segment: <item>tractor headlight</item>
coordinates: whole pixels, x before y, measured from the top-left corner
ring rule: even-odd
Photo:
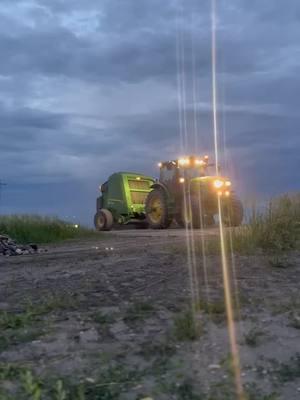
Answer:
[[[196,159],[195,162],[196,165],[202,166],[206,164],[206,162],[204,160],[200,159]]]
[[[178,161],[179,165],[182,166],[189,165],[190,161],[189,159],[185,158],[180,158]]]
[[[226,181],[225,184],[225,186],[230,187],[231,185],[231,181]]]
[[[224,182],[218,179],[217,179],[215,180],[214,180],[213,184],[215,188],[219,189],[220,188],[224,185]]]
[[[179,177],[179,182],[182,183],[186,182],[185,181],[185,178],[181,177],[180,179]]]

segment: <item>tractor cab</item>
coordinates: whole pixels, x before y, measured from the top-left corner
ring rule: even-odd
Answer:
[[[192,156],[185,158],[181,158],[177,160],[168,161],[159,163],[158,165],[160,168],[160,181],[167,183],[175,180],[180,183],[182,183],[186,180],[190,180],[194,178],[202,177],[208,175],[208,168],[213,165],[208,163],[208,155],[203,158],[197,158]]]

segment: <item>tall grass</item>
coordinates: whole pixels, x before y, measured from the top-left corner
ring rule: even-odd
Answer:
[[[253,250],[259,248],[265,251],[282,252],[300,248],[300,193],[292,195],[285,195],[270,201],[268,205],[264,211],[260,212],[253,208],[251,217],[246,225],[235,230],[231,233],[233,249],[237,251],[241,250]]]
[[[0,216],[0,235],[7,235],[13,239],[20,243],[48,243],[60,241],[68,239],[77,238],[88,236],[93,234],[92,230],[80,226],[76,227],[72,224],[66,222],[55,218],[30,215],[12,215],[10,216]]]

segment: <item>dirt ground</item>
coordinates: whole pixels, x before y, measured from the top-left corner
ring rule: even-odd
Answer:
[[[221,261],[220,255],[208,255],[204,260],[201,254],[196,254],[197,273],[192,280],[199,285],[191,291],[191,278],[187,258],[184,230],[160,233],[144,231],[123,231],[105,234],[99,234],[99,238],[49,247],[48,252],[32,256],[0,257],[0,399],[113,399],[136,400],[140,399],[167,400],[173,399],[202,400],[237,399],[235,392],[233,364],[229,345]],[[231,283],[238,345],[241,362],[241,377],[248,400],[295,400],[300,398],[300,254],[292,253],[282,263],[263,255],[248,256],[236,255],[234,259],[234,279]],[[219,235],[217,230],[209,230],[204,233],[196,232],[195,240]],[[195,319],[191,317],[190,309],[192,292],[197,301],[194,305]],[[229,267],[233,263],[229,256]]]

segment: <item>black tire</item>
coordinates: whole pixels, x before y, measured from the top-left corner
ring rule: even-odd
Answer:
[[[146,199],[145,207],[146,211],[146,219],[151,229],[165,229],[169,227],[172,221],[172,218],[169,213],[166,195],[161,189],[153,189],[148,195]]]
[[[199,229],[201,224],[200,223],[200,218],[199,211],[197,207],[198,204],[195,204],[195,202],[192,198],[191,205],[187,203],[186,208],[184,202],[183,203],[181,209],[181,215],[176,217],[176,221],[181,227]]]
[[[204,221],[203,223],[204,227],[211,227],[215,225],[214,215],[212,215],[208,214],[204,216]]]
[[[94,223],[96,230],[101,231],[109,231],[112,229],[113,223],[113,216],[111,212],[109,210],[105,209],[100,209],[96,214],[94,218]]]
[[[243,220],[244,214],[243,206],[241,202],[237,197],[233,196],[232,196],[230,200],[228,201],[223,209],[223,215],[224,222],[226,226],[235,227],[240,226]]]

